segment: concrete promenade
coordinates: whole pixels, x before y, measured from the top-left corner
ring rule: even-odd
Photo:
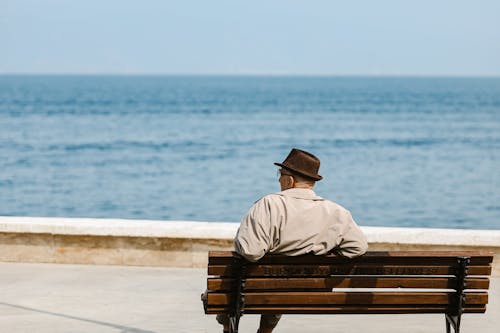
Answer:
[[[149,267],[51,264],[31,263],[0,263],[0,332],[18,333],[119,332],[143,333],[162,332],[176,333],[181,332],[223,332],[212,316],[204,315],[199,295],[206,287],[206,269],[196,268]],[[285,315],[274,332],[300,333],[331,332],[371,332],[398,333],[402,332],[443,333],[445,328],[443,315],[426,314],[422,315]],[[494,277],[492,281],[487,314],[466,314],[463,318],[462,333],[473,332],[490,333],[497,332],[500,325],[500,277]],[[248,315],[242,318],[241,333],[255,332],[258,322],[258,316]]]

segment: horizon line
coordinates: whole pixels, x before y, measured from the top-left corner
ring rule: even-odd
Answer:
[[[79,72],[69,73],[39,72],[30,73],[16,72],[0,72],[0,76],[70,76],[94,76],[139,77],[164,77],[168,76],[173,77],[308,77],[321,78],[344,77],[373,78],[500,78],[500,74],[490,74],[486,75],[482,74],[339,74],[327,73],[329,74],[297,73],[212,73],[104,73],[77,73]]]

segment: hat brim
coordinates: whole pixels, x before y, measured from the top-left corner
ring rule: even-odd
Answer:
[[[296,173],[302,176],[313,179],[317,181],[322,180],[323,178],[322,176],[318,175],[316,175],[308,174],[298,170],[296,170],[285,165],[281,163],[275,162],[274,161],[274,165],[279,166],[283,168]]]

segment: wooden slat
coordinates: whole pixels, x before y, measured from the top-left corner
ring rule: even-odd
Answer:
[[[246,271],[246,276],[279,276],[283,277],[316,276],[343,275],[452,275],[456,273],[456,268],[452,266],[414,265],[385,265],[375,264],[349,263],[348,264],[328,265],[270,265],[256,264],[247,266]],[[210,265],[208,268],[208,275],[217,276],[233,276],[233,267],[230,265]],[[491,275],[491,266],[473,266],[468,268],[468,275]]]
[[[396,294],[384,292],[368,293],[334,292],[336,293],[329,292],[316,294],[296,292],[298,293],[271,293],[245,294],[245,301],[249,304],[291,304],[380,304],[442,304],[446,305],[453,302],[453,294],[445,293],[411,293],[401,292]],[[479,295],[466,295],[467,304],[485,304],[487,301],[487,294]]]
[[[349,307],[345,306],[317,307],[264,307],[252,306],[245,308],[245,313],[248,314],[274,313],[291,314],[399,314],[422,313],[446,313],[452,311],[452,308],[445,306],[388,306],[384,307],[376,306],[357,306]],[[464,308],[464,313],[483,313],[487,310],[485,306],[468,306]],[[206,314],[230,313],[230,309],[227,307],[209,307],[206,312]]]
[[[448,305],[454,302],[454,293],[438,292],[351,292],[263,292],[249,293],[245,293],[245,306],[260,305],[340,305],[344,304],[351,305],[407,305],[411,304],[418,305]],[[466,293],[466,305],[476,305],[487,304],[489,295],[485,292],[477,292],[475,293]],[[209,305],[223,305],[230,304],[231,296],[227,293],[208,293],[208,297],[207,301]]]
[[[299,264],[329,264],[351,262],[375,263],[379,262],[390,263],[411,263],[415,261],[423,263],[429,262],[430,263],[436,262],[444,264],[452,264],[456,263],[456,258],[462,256],[470,257],[470,266],[478,265],[482,266],[490,264],[493,260],[493,253],[485,251],[411,251],[377,252],[373,251],[367,253],[360,257],[352,259],[334,255],[317,256],[313,255],[307,255],[294,257],[279,255],[267,255],[260,259],[258,263],[267,264],[271,264],[275,263],[288,264],[292,262]],[[211,251],[209,254],[209,265],[223,265],[230,264],[234,258],[239,257],[236,253],[228,251]]]
[[[419,256],[423,257],[434,256],[446,257],[469,256],[492,256],[495,254],[490,251],[368,251],[361,257],[398,257]],[[230,258],[234,257],[239,255],[235,252],[231,251],[209,251],[209,257]],[[289,257],[282,255],[266,255],[266,257]],[[321,257],[333,256],[331,257],[340,257],[334,254],[329,254]]]
[[[453,276],[448,278],[444,277],[429,278],[425,277],[409,277],[405,278],[395,277],[330,277],[326,278],[249,278],[245,280],[245,290],[258,290],[273,289],[277,290],[308,289],[330,290],[333,288],[415,288],[438,289],[454,289],[456,285],[456,280]],[[229,278],[209,278],[207,281],[207,288],[212,291],[221,290],[230,290],[233,286],[234,280]],[[478,278],[466,278],[466,289],[489,289],[489,278]]]

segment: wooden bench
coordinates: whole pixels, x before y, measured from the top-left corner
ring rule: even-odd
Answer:
[[[284,313],[289,314],[385,314],[444,313],[447,333],[453,328],[456,333],[460,331],[461,313],[485,313],[488,300],[489,277],[494,254],[487,252],[459,252],[443,251],[439,252],[421,251],[369,252],[355,259],[349,259],[335,255],[319,256],[309,255],[293,257],[278,255],[267,255],[255,263],[248,262],[232,251],[214,251],[209,253],[207,292],[204,302],[205,314],[228,314],[230,318],[230,332],[238,332],[239,317],[244,314]]]

